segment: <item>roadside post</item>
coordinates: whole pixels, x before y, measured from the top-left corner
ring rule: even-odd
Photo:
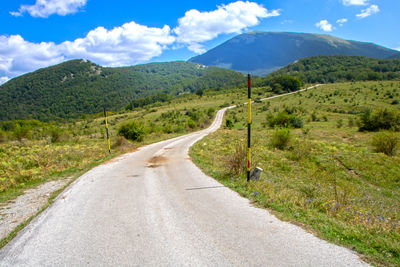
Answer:
[[[247,182],[251,181],[250,180],[251,156],[251,77],[249,73],[248,76],[248,142],[247,161]]]
[[[108,146],[108,150],[111,155],[110,144],[110,140],[108,126],[107,120],[107,116],[105,107],[104,106],[104,111],[105,123],[107,138]]]

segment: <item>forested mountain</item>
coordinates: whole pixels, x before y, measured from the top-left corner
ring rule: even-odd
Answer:
[[[319,56],[306,58],[302,59],[295,63],[289,65],[269,75],[265,79],[267,80],[277,76],[288,75],[299,77],[303,82],[310,83],[328,83],[348,81],[384,80],[400,79],[400,59],[378,59],[356,56],[337,55],[339,56]]]
[[[230,70],[213,67],[207,67],[194,63],[182,62],[154,63],[129,67],[113,68],[105,68],[85,60],[72,60],[15,78],[0,86],[0,110],[0,120],[29,119],[33,118],[45,121],[79,117],[81,114],[102,112],[103,107],[113,110],[121,109],[132,100],[160,93],[164,93],[173,95],[183,92],[193,92],[199,89],[216,89],[222,87],[231,87],[236,86],[245,80],[242,74]]]
[[[218,66],[246,73],[250,73],[258,75],[265,75],[296,61],[302,58],[321,55],[354,55],[385,59],[399,57],[400,53],[397,51],[373,44],[342,39],[328,35],[298,33],[276,32],[256,32],[241,34],[214,48],[201,55],[192,58],[189,61],[211,66]]]

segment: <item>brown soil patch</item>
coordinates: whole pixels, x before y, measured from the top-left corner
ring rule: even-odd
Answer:
[[[155,156],[151,158],[146,162],[148,163],[147,167],[152,168],[156,168],[160,166],[164,163],[168,161],[169,160],[165,157],[161,156]]]

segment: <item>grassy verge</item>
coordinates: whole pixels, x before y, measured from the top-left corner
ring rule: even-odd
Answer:
[[[374,264],[385,266],[400,266],[400,178],[400,159],[397,155],[389,156],[382,153],[375,153],[370,141],[378,133],[358,131],[357,122],[361,111],[366,107],[373,109],[385,108],[399,111],[399,106],[392,104],[394,99],[399,99],[399,82],[362,82],[327,85],[301,93],[254,104],[253,109],[253,164],[261,167],[264,171],[259,182],[246,183],[243,170],[245,155],[247,107],[241,107],[227,112],[225,120],[230,120],[232,124],[205,138],[193,146],[190,153],[195,163],[202,168],[204,172],[251,200],[258,206],[269,209],[280,218],[300,224],[328,241],[348,247],[362,254],[365,259]],[[283,111],[294,115],[303,122],[302,129],[291,129],[291,137],[287,145],[283,150],[275,148],[271,145],[271,137],[276,130],[270,127],[272,118]]]

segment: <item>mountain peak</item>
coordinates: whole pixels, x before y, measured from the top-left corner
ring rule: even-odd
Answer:
[[[302,58],[320,55],[351,55],[364,56],[376,58],[387,58],[395,56],[399,52],[375,44],[341,39],[337,37],[325,34],[319,34],[288,32],[271,32],[254,31],[238,35],[218,46],[201,55],[192,58],[188,61],[199,63],[208,66],[212,65],[227,68],[246,73],[250,73],[258,75],[265,75]]]

